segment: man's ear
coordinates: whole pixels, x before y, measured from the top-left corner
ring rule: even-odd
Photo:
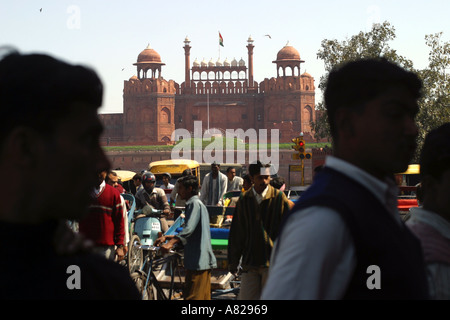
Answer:
[[[22,169],[31,168],[36,165],[43,149],[41,136],[34,130],[30,128],[21,126],[14,129],[12,131],[6,138],[4,143],[3,156],[8,158],[10,163],[19,167]]]

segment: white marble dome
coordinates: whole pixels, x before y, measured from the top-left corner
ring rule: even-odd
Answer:
[[[197,57],[193,63],[194,68],[195,67],[199,67],[200,65],[200,64],[197,59]]]

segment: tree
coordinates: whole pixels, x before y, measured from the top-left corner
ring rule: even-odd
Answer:
[[[448,72],[450,68],[450,43],[442,41],[442,32],[425,36],[426,45],[430,48],[429,57],[429,66],[423,70],[414,69],[413,62],[405,57],[398,55],[396,51],[389,46],[389,42],[395,39],[395,28],[389,22],[374,25],[369,32],[361,32],[343,41],[324,39],[321,43],[321,47],[316,56],[324,62],[326,72],[320,79],[319,88],[323,91],[325,90],[327,77],[332,68],[354,59],[383,57],[398,64],[406,69],[417,73],[423,82],[423,95],[419,103],[419,112],[417,118],[419,130],[418,142],[419,148],[413,160],[417,162],[420,149],[427,132],[443,123],[450,121],[450,84]],[[310,123],[316,139],[326,138],[331,139],[325,105],[320,102],[316,107],[320,116],[316,118],[316,122]]]
[[[423,82],[423,96],[419,103],[420,107],[419,113],[417,117],[417,121],[419,128],[418,144],[420,149],[427,133],[431,130],[446,122],[450,122],[450,85],[448,72],[450,68],[450,42],[442,42],[442,38],[443,32],[438,33],[425,36],[426,45],[430,48],[429,57],[429,63],[427,69],[417,71]]]
[[[329,72],[335,67],[352,60],[367,58],[383,57],[402,66],[406,69],[413,70],[413,62],[397,54],[395,50],[389,47],[389,41],[395,40],[395,29],[388,21],[381,24],[374,24],[372,28],[369,32],[361,32],[341,42],[335,39],[333,40],[324,39],[321,43],[321,48],[316,55],[319,59],[323,60],[326,72],[320,79],[319,88],[324,92]],[[325,138],[329,141],[331,138],[326,111],[325,105],[321,102],[315,107],[319,112],[319,117],[316,118],[316,122],[311,122],[311,127],[317,140]]]

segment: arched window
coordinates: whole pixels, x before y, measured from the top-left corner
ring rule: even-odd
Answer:
[[[292,76],[293,74],[293,70],[291,66],[287,66],[286,68],[285,66],[285,76]]]
[[[311,106],[308,105],[304,107],[302,115],[302,131],[307,132],[311,132],[311,126],[310,122],[314,120],[313,117],[313,111],[311,107]]]
[[[161,110],[160,117],[160,123],[171,123],[171,113],[169,109],[165,107]]]
[[[200,73],[197,71],[193,73],[193,80],[200,80]]]

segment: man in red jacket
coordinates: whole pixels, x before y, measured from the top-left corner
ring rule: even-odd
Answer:
[[[96,251],[104,255],[108,259],[114,260],[116,254],[119,261],[123,259],[124,255],[124,236],[125,232],[123,214],[123,207],[119,191],[110,185],[104,182],[108,171],[102,171],[99,175],[99,183],[98,187],[95,191],[93,202],[89,208],[89,212],[85,218],[80,221],[79,226],[79,231],[85,235],[86,237],[94,242]]]

